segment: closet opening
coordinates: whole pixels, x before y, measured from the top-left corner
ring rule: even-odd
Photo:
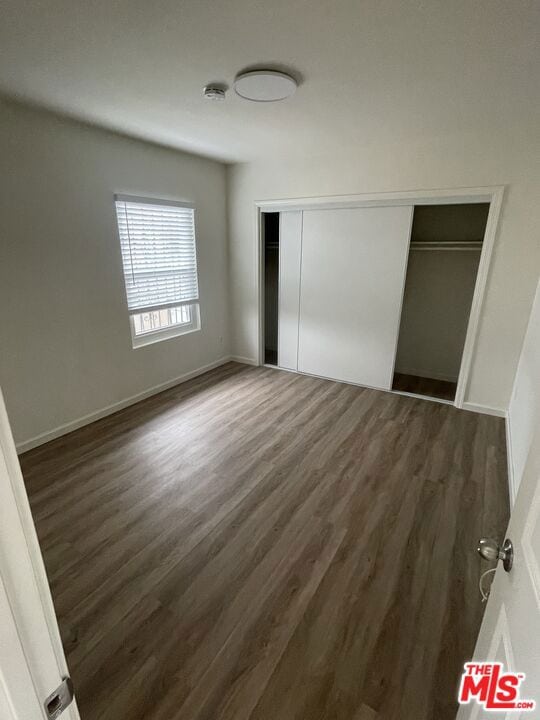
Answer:
[[[489,203],[430,205],[415,206],[414,211],[392,389],[454,402],[463,351],[489,210]]]
[[[265,364],[277,366],[278,356],[278,318],[279,296],[279,248],[280,242],[279,224],[280,214],[276,212],[263,213],[264,276],[264,360]]]

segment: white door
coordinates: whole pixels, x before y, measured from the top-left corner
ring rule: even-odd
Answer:
[[[61,710],[61,699],[51,697],[69,675],[59,633],[43,562],[3,400],[0,392],[0,719],[5,720],[42,720],[49,717],[58,717]],[[79,716],[75,700],[61,714],[62,720],[78,720]],[[49,715],[45,709],[45,702],[50,696]]]
[[[286,369],[297,370],[298,335],[300,289],[301,257],[302,222],[302,212],[298,211],[280,212],[279,255],[279,301],[278,324],[278,366]]]
[[[413,210],[412,206],[401,206],[303,211],[298,369],[303,372],[384,389],[391,388],[401,309]]]
[[[507,573],[499,566],[495,577],[473,658],[474,661],[501,662],[506,670],[515,673],[524,673],[526,677],[519,688],[520,701],[531,700],[536,701],[536,710],[531,713],[524,710],[489,711],[490,720],[515,720],[538,717],[540,710],[540,428],[537,427],[512,515],[507,534],[514,544],[515,559],[512,570]],[[458,720],[482,720],[486,717],[485,706],[473,699],[468,705],[462,705],[458,714]]]
[[[538,362],[540,355],[540,284],[532,311],[516,377],[511,405],[511,447],[514,463],[514,487],[519,487],[506,536],[514,543],[514,561],[512,569],[507,574],[502,566],[498,567],[487,606],[474,655],[474,661],[489,661],[502,663],[507,671],[526,675],[519,688],[520,701],[534,700],[537,708],[531,712],[524,710],[484,711],[484,707],[475,701],[461,707],[458,716],[459,720],[483,720],[487,716],[492,720],[534,720],[540,716],[540,421],[540,380]]]

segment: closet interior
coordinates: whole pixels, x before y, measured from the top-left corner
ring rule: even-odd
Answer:
[[[262,212],[262,250],[264,289],[263,335],[265,364],[355,384],[454,401],[489,209],[488,202],[454,204],[389,205]]]
[[[463,350],[489,209],[489,203],[472,204],[432,205],[415,206],[414,210],[392,389],[452,401],[455,397]]]
[[[277,365],[278,343],[278,304],[279,282],[279,213],[265,213],[263,231],[264,253],[264,356],[265,364]]]

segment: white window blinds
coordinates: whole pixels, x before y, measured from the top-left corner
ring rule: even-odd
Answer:
[[[192,206],[156,200],[147,200],[116,195],[115,200],[129,312],[137,312],[198,302],[198,285],[194,217],[194,210]]]

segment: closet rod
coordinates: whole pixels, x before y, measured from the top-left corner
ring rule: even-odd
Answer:
[[[472,251],[480,251],[482,247],[482,241],[476,241],[436,242],[425,242],[413,241],[410,245],[410,249],[427,251],[429,250],[438,251],[442,250],[447,251],[461,251],[465,250]]]

